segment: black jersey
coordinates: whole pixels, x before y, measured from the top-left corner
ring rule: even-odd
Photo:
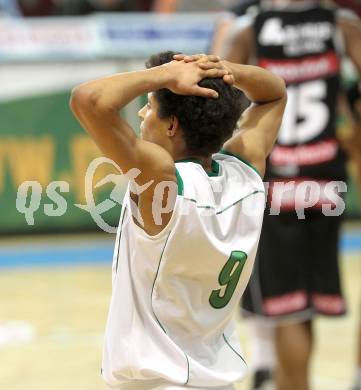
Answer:
[[[259,65],[279,75],[286,81],[288,93],[288,102],[277,142],[268,160],[266,178],[271,181],[279,179],[283,180],[308,178],[322,181],[337,180],[345,180],[345,156],[336,137],[337,102],[340,85],[340,57],[335,48],[337,33],[335,11],[315,5],[306,8],[286,8],[263,10],[256,16],[253,24],[256,44],[256,57]]]

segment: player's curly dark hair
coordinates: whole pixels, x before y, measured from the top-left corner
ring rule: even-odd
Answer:
[[[178,119],[183,131],[188,153],[192,155],[202,156],[206,157],[218,151],[226,140],[231,137],[237,122],[244,108],[244,102],[243,93],[238,89],[225,83],[221,78],[210,78],[199,81],[200,86],[213,89],[217,91],[219,95],[218,99],[195,96],[185,96],[176,94],[167,89],[161,89],[154,92],[155,97],[159,105],[158,116],[161,118],[167,118],[173,115]],[[158,66],[171,61],[175,52],[169,51],[152,55],[146,63],[147,68]]]

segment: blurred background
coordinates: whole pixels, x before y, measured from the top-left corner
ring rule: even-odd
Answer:
[[[5,390],[80,390],[105,389],[100,376],[100,368],[102,341],[111,289],[111,265],[115,231],[120,213],[122,196],[126,184],[109,162],[101,161],[88,165],[101,154],[73,117],[68,106],[70,91],[76,85],[87,80],[117,72],[140,69],[150,54],[167,49],[188,53],[209,52],[217,25],[230,15],[226,12],[232,7],[242,5],[247,1],[222,0],[0,0],[0,328],[0,389]],[[340,244],[344,285],[349,304],[349,313],[345,318],[329,321],[321,319],[317,321],[318,343],[312,371],[315,390],[348,390],[355,362],[356,325],[361,301],[361,248],[360,197],[353,178],[353,166],[349,164],[350,178],[346,200],[345,222]],[[134,128],[138,128],[137,112],[144,102],[143,96],[126,107],[125,116]],[[360,14],[361,4],[359,0],[340,0],[338,4]],[[241,339],[247,356],[249,352],[246,328],[239,317]],[[344,69],[344,83],[356,75],[345,58]],[[340,117],[340,132],[347,132],[347,119]],[[247,383],[239,386],[239,390],[247,389]]]

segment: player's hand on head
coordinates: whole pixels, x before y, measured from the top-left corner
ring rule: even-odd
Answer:
[[[223,78],[226,83],[233,84],[234,80],[233,76],[230,70],[225,67],[220,61],[219,56],[200,54],[189,56],[182,54],[174,56],[175,61],[169,63],[175,73],[173,73],[174,79],[172,85],[169,87],[174,93],[216,98],[218,97],[218,93],[212,89],[204,88],[199,86],[197,82],[207,78]]]
[[[180,95],[192,95],[213,98],[217,98],[218,94],[215,90],[199,86],[198,84],[202,79],[209,78],[218,78],[222,77],[227,73],[222,69],[210,69],[206,70],[202,69],[194,62],[187,63],[183,61],[172,61],[165,65],[169,73],[169,79],[167,83],[167,88],[173,92]]]
[[[189,62],[210,61],[215,63],[221,61],[220,57],[215,55],[199,54],[189,55],[181,54],[177,54],[173,56],[174,59],[180,61]]]
[[[173,58],[178,61],[191,62],[196,62],[202,70],[220,69],[224,69],[228,71],[223,77],[223,79],[226,83],[231,85],[235,83],[234,77],[230,69],[224,63],[219,56],[215,55],[200,54],[190,55],[180,54],[176,54]],[[212,75],[208,77],[213,77]]]
[[[232,85],[235,81],[232,71],[226,66],[224,62],[218,60],[219,57],[215,56],[204,56],[206,57],[202,57],[197,61],[196,62],[200,68],[204,70],[221,69],[226,71],[225,75],[223,76],[223,80],[228,84]],[[213,57],[217,57],[215,61],[213,61]]]

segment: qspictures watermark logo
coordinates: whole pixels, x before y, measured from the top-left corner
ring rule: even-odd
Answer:
[[[347,184],[342,181],[293,180],[264,183],[267,202],[261,205],[258,197],[248,196],[242,204],[242,214],[249,216],[263,213],[267,203],[270,215],[278,215],[283,211],[295,211],[299,219],[306,219],[306,210],[313,209],[318,209],[326,216],[340,216],[345,209],[345,204],[342,194],[347,191]],[[124,176],[118,165],[111,159],[104,157],[99,157],[90,162],[84,178],[85,204],[74,204],[74,206],[88,213],[99,228],[108,233],[116,233],[117,226],[112,226],[105,221],[104,214],[115,207],[120,206],[124,189]],[[35,213],[40,210],[42,197],[44,193],[52,203],[44,203],[43,208],[44,214],[49,217],[63,217],[68,211],[68,202],[62,194],[69,193],[71,185],[66,181],[51,181],[45,188],[37,181],[25,181],[18,187],[16,201],[16,208],[19,213],[23,214],[27,225],[36,225]],[[178,191],[178,183],[171,181],[158,182],[154,187],[151,209],[154,223],[158,226],[162,225],[164,215],[173,211]],[[153,179],[142,185],[138,185],[136,179],[141,173],[140,169],[134,168],[127,172],[126,176],[129,181],[129,191],[135,195],[139,196],[155,183]],[[219,182],[213,182],[212,187],[213,192],[221,194],[226,190],[225,186],[235,188],[245,184],[240,182],[240,177],[231,177],[223,185]],[[196,206],[203,217],[211,217],[220,212],[216,205],[197,204]],[[110,173],[95,183],[95,173],[102,164],[107,164],[116,169],[118,173]],[[94,194],[95,190],[107,184],[113,187],[107,198],[97,204]],[[145,225],[137,204],[129,196],[131,215],[141,227]],[[184,207],[179,212],[186,215],[194,210],[190,207]],[[195,201],[190,199],[189,205]],[[227,209],[227,205],[223,205],[223,209]],[[166,204],[163,199],[167,199]]]
[[[103,217],[104,214],[115,207],[120,207],[124,186],[123,175],[118,165],[111,159],[104,157],[100,157],[91,161],[87,168],[84,179],[84,186],[85,204],[79,204],[75,203],[74,206],[88,213],[99,228],[106,232],[112,233],[116,233],[116,227],[109,225]],[[49,217],[63,217],[68,211],[68,202],[63,194],[70,192],[70,185],[67,181],[61,180],[50,182],[45,188],[37,181],[25,181],[18,187],[16,201],[16,208],[18,212],[24,215],[27,225],[36,225],[35,213],[39,211],[44,194],[53,203],[44,203],[42,212]],[[106,184],[114,186],[106,199],[97,204],[95,197],[95,191]],[[108,174],[95,183],[95,177],[97,169],[104,164],[110,165],[115,168],[118,173],[112,173]]]

